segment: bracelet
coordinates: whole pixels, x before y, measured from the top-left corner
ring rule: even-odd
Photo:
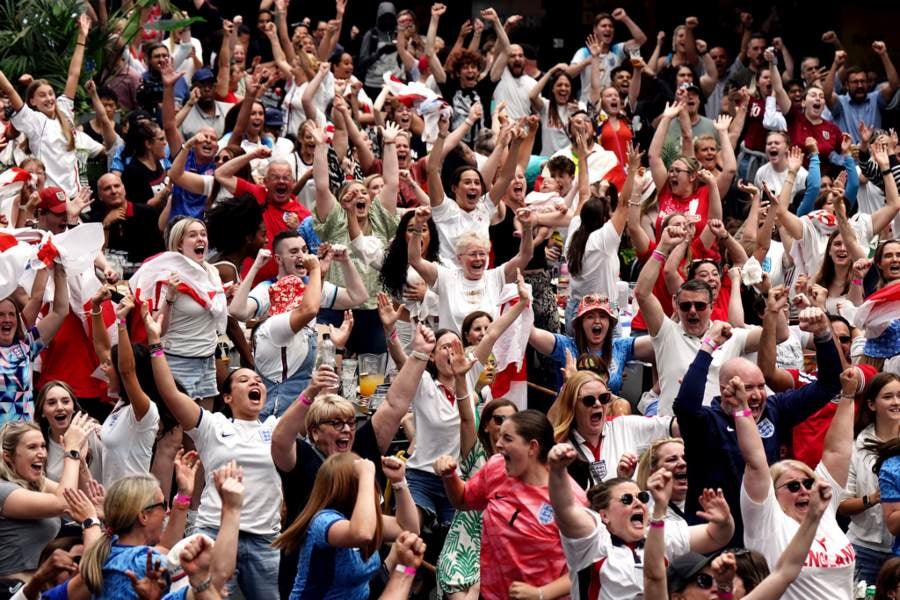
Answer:
[[[628,206],[639,207],[641,206],[641,202],[637,201],[633,201],[629,200],[627,203]]]
[[[455,396],[455,400],[458,401],[466,400],[469,398],[469,394],[467,392],[467,394],[460,396]]]
[[[87,45],[83,42],[76,42],[76,46],[85,46]]]
[[[164,351],[161,349],[157,349],[159,350],[151,351],[150,356],[153,358],[159,358],[164,356]]]
[[[851,284],[857,286],[862,286],[863,284],[863,280],[859,278],[856,278],[851,280]]]
[[[410,357],[427,362],[430,360],[430,357],[425,353],[421,351],[415,350],[410,354]]]
[[[752,417],[752,412],[749,408],[737,410],[733,412],[733,416],[735,419],[745,417]]]
[[[664,528],[665,524],[665,519],[650,519],[649,524],[650,528],[657,529]]]
[[[163,347],[162,343],[153,343],[149,344],[148,348],[151,354],[158,351],[162,351]]]
[[[395,143],[395,141],[382,141],[383,145],[390,145]]]
[[[654,250],[651,255],[651,258],[663,264],[667,261],[667,255],[662,252],[658,250]]]
[[[890,168],[880,171],[881,176],[892,176],[892,172]]]
[[[396,564],[394,571],[402,573],[412,577],[416,576],[417,568],[400,564]]]
[[[305,395],[305,391],[300,393],[298,397],[298,399],[301,403],[302,404],[306,406],[310,406],[313,402],[313,400],[309,398]]]
[[[393,489],[397,491],[408,488],[408,484],[406,479],[404,477],[404,479],[398,482],[393,482],[391,485]]]
[[[399,336],[398,330],[394,329],[391,333],[389,337],[389,341],[393,342],[398,340]]]
[[[122,327],[127,327],[127,319],[125,318],[119,318],[118,320],[117,318],[118,325]]]
[[[212,580],[210,576],[208,578],[196,586],[192,584],[191,589],[196,595],[207,590],[210,588]]]
[[[711,350],[714,351],[720,346],[714,342],[711,337],[707,335],[707,336],[703,338],[701,344],[705,344],[709,346],[710,346]]]
[[[179,493],[174,497],[174,502],[185,502],[190,503],[192,500],[192,496],[180,493]]]
[[[98,316],[102,314],[102,308],[98,308],[97,310],[92,309],[90,313],[93,316]]]

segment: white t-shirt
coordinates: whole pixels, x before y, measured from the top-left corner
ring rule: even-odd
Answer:
[[[439,299],[438,314],[439,327],[450,329],[458,333],[462,331],[462,324],[466,316],[472,312],[481,310],[486,312],[496,319],[498,315],[498,302],[502,288],[505,284],[505,275],[502,267],[487,270],[479,280],[470,280],[465,277],[460,267],[447,267],[437,264],[438,273],[437,280],[432,288],[437,294]]]
[[[516,120],[531,115],[531,104],[528,96],[536,83],[536,79],[524,74],[519,77],[514,77],[507,66],[502,72],[500,80],[494,90],[493,99],[496,104],[502,101],[506,102],[507,112],[510,118]]]
[[[439,206],[432,208],[432,218],[438,230],[440,246],[440,256],[445,264],[458,265],[456,254],[456,240],[465,232],[476,231],[489,240],[489,229],[492,219],[497,212],[497,208],[491,200],[489,194],[484,194],[470,213],[461,209],[455,200],[446,196],[443,202]]]
[[[560,124],[557,126],[552,125],[549,120],[551,106],[549,100],[544,98],[542,107],[539,114],[541,122],[541,156],[545,157],[550,156],[564,148],[572,144],[568,136],[567,129],[570,111],[567,106],[556,106],[558,118]]]
[[[102,483],[108,489],[113,482],[127,476],[145,474],[150,470],[153,446],[156,438],[159,422],[159,413],[156,404],[151,401],[148,411],[140,421],[136,419],[133,406],[120,400],[102,425],[101,436],[104,448],[103,473]]]
[[[263,422],[232,420],[221,414],[202,410],[198,426],[186,431],[195,444],[204,466],[206,480],[197,519],[197,527],[219,528],[221,512],[221,499],[215,487],[212,473],[233,459],[243,468],[245,493],[240,520],[240,530],[251,534],[268,535],[280,532],[280,511],[282,503],[282,492],[281,483],[271,456],[271,436],[278,419],[272,415]]]
[[[185,140],[190,139],[203,127],[211,127],[215,130],[217,137],[221,137],[224,133],[225,121],[226,114],[235,104],[219,101],[215,101],[213,113],[211,116],[206,114],[196,103],[190,110],[186,116],[180,128],[183,136]]]
[[[589,570],[590,574],[586,579],[590,581],[594,579],[594,564],[603,559],[599,571],[599,582],[600,592],[598,600],[614,600],[643,598],[643,548],[637,548],[633,550],[626,546],[618,546],[613,544],[610,534],[597,513],[590,509],[583,508],[597,524],[591,534],[582,539],[572,539],[560,534],[563,549],[572,583],[571,598],[583,598],[579,586],[583,571]],[[690,551],[690,535],[687,523],[683,521],[666,520],[665,535],[665,555],[669,561]]]
[[[609,52],[601,57],[603,71],[601,75],[601,89],[610,85],[610,77],[612,70],[619,66],[624,60],[624,42],[612,44]],[[581,95],[581,101],[588,102],[591,88],[591,67],[590,65],[580,72],[581,81],[580,85]],[[591,57],[589,50],[585,47],[581,47],[573,56],[570,64],[575,65],[580,64]]]
[[[619,279],[620,262],[618,256],[618,251],[621,238],[612,221],[608,220],[604,225],[590,234],[587,240],[583,254],[581,273],[577,277],[570,274],[570,292],[572,296],[579,299],[589,294],[602,294],[611,299],[616,298],[616,285]],[[567,242],[571,240],[573,234],[581,225],[580,216],[575,216],[569,227],[570,234],[567,238]]]
[[[15,128],[26,136],[33,156],[41,160],[45,167],[47,186],[59,186],[70,198],[80,190],[76,153],[69,149],[69,143],[57,118],[52,119],[25,104],[17,113],[12,116],[11,121]],[[73,115],[73,101],[65,96],[57,96],[56,101],[57,110],[67,120],[74,136],[75,130]]]
[[[858,435],[853,447],[846,486],[840,500],[871,495],[879,488],[878,476],[872,473],[876,455],[863,447],[865,443],[872,440],[878,441],[874,429],[874,424],[870,424]],[[848,539],[854,543],[878,552],[890,553],[894,538],[885,525],[883,514],[880,504],[870,508],[850,517],[851,521],[847,534]]]
[[[806,274],[814,277],[823,263],[829,235],[817,227],[808,215],[800,219],[802,227],[802,238],[795,241],[791,254],[796,266],[795,275]],[[871,215],[858,213],[849,219],[849,223],[853,230],[860,245],[864,247],[868,246],[874,234]]]
[[[769,189],[777,197],[780,193],[789,172],[787,168],[780,172],[776,171],[770,162],[767,162],[757,170],[754,180],[754,184],[761,189],[762,182],[765,182]],[[794,196],[805,188],[808,171],[801,166],[799,171],[796,176],[792,193]]]
[[[833,491],[831,502],[820,522],[810,550],[798,577],[782,595],[782,600],[808,600],[813,598],[824,600],[849,600],[853,598],[853,581],[855,561],[855,553],[850,541],[838,525],[835,518],[836,510],[842,495],[842,489],[831,477],[824,465],[820,463],[816,470],[816,474],[831,484]],[[751,500],[742,483],[740,501],[744,525],[744,541],[747,548],[761,553],[770,565],[775,565],[800,526],[798,522],[784,513],[776,498],[773,486],[770,481],[767,497],[760,505]]]
[[[451,403],[441,387],[426,370],[422,376],[412,401],[416,435],[416,444],[414,453],[407,462],[407,468],[433,473],[433,462],[442,455],[460,457],[460,437],[459,433],[460,421],[459,410],[455,402]]]
[[[603,431],[599,460],[595,460],[591,450],[586,444],[584,439],[576,430],[573,434],[577,452],[590,463],[590,473],[592,485],[616,477],[618,462],[623,454],[630,453],[640,456],[650,445],[653,441],[669,436],[673,417],[646,417],[638,415],[629,415],[615,418],[606,422]]]
[[[703,335],[695,337],[686,333],[681,325],[666,317],[657,335],[650,338],[656,355],[661,389],[657,414],[664,416],[673,415],[673,403],[681,385],[681,381],[700,348]],[[709,369],[703,403],[708,406],[714,397],[719,395],[719,369],[728,359],[741,356],[744,352],[746,342],[750,329],[734,327],[730,338],[713,353],[713,359]]]

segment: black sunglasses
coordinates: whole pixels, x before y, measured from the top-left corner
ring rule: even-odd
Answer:
[[[683,312],[689,312],[692,306],[697,312],[701,312],[707,309],[710,303],[703,301],[679,301],[678,304],[679,309]]]
[[[844,344],[852,342],[852,337],[848,335],[843,335],[845,336],[838,336],[838,339],[840,343]]]
[[[170,510],[169,509],[169,504],[167,500],[163,500],[165,501],[158,502],[150,505],[143,508],[143,511],[148,511],[152,510],[156,508],[162,508],[166,511]]]
[[[713,576],[707,573],[700,572],[696,576],[694,582],[699,588],[704,590],[711,589],[713,585]]]
[[[587,395],[580,398],[580,400],[585,407],[589,408],[595,405],[596,402],[599,401],[601,405],[608,405],[611,401],[611,393],[607,391],[596,395]]]
[[[806,478],[801,481],[796,480],[792,480],[781,485],[777,488],[787,487],[790,493],[795,493],[800,490],[801,484],[806,490],[810,490],[813,486],[814,482],[814,478]]]
[[[622,504],[626,506],[630,506],[634,502],[635,496],[642,504],[647,504],[650,499],[650,493],[647,491],[641,491],[635,495],[630,493],[626,493],[621,496],[619,500]]]
[[[491,421],[497,426],[502,426],[502,425],[508,417],[504,415],[491,415]]]

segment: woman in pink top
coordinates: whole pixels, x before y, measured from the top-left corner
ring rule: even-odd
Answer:
[[[508,417],[501,426],[499,439],[496,444],[497,453],[467,483],[458,478],[456,458],[441,456],[434,462],[434,471],[443,478],[448,497],[458,510],[483,510],[483,523],[481,553],[481,596],[489,600],[502,598],[538,596],[548,600],[569,596],[570,585],[557,527],[549,497],[547,456],[554,443],[552,426],[544,414],[534,410],[526,410]],[[568,478],[573,494],[583,505],[587,500],[585,494],[573,479]]]

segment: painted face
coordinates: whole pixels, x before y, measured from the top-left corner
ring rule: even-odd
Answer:
[[[618,90],[614,87],[606,87],[601,94],[601,107],[608,115],[616,115],[620,112],[621,104],[620,96]]]
[[[716,297],[721,285],[721,278],[718,268],[713,264],[704,262],[695,270],[694,278],[700,280],[705,281],[713,290],[713,296]]]
[[[500,434],[502,424],[511,416],[516,412],[515,408],[510,406],[504,406],[496,409],[484,427],[489,434],[492,446],[491,453],[496,453],[496,447]]]
[[[785,514],[800,522],[808,511],[810,492],[804,483],[814,482],[814,478],[805,472],[794,468],[789,468],[774,482],[776,498]],[[790,490],[795,487],[795,491]]]
[[[35,90],[30,100],[31,106],[46,116],[53,118],[55,117],[56,101],[55,93],[52,87],[48,85],[40,85]]]
[[[462,253],[457,255],[463,270],[464,275],[467,279],[475,281],[481,279],[488,265],[489,257],[489,248],[482,246],[471,244],[468,247],[464,248]]]
[[[571,91],[571,84],[566,76],[559,76],[553,85],[552,92],[557,104],[562,105],[568,102]]]
[[[657,450],[657,461],[658,467],[665,468],[673,474],[673,500],[678,501],[682,501],[686,496],[688,487],[687,470],[687,465],[685,457],[684,444],[676,442],[668,442],[660,446]]]
[[[16,474],[29,482],[39,482],[45,473],[47,454],[47,447],[41,432],[37,430],[29,430],[22,435],[12,457],[8,457]]]
[[[251,369],[242,368],[231,376],[231,393],[224,395],[224,399],[230,406],[235,419],[246,420],[255,420],[259,415],[265,404],[267,392],[261,376]]]
[[[533,444],[517,433],[514,423],[508,419],[503,422],[500,428],[499,436],[496,442],[496,451],[503,457],[507,475],[511,477],[520,477],[525,474],[531,464],[536,458],[537,450],[532,448]]]
[[[355,183],[350,185],[341,198],[340,202],[342,207],[347,208],[353,207],[353,214],[359,218],[366,218],[371,201],[370,197],[365,188],[361,183]]]
[[[275,255],[275,259],[279,266],[279,275],[296,275],[301,276],[305,271],[303,264],[303,258],[308,252],[307,244],[302,237],[292,237],[281,240],[278,244]]]
[[[616,535],[626,542],[636,542],[644,538],[647,524],[647,506],[639,499],[638,494],[642,491],[634,482],[623,482],[613,487],[610,491],[610,501],[608,507],[599,511],[601,519],[611,533]]]
[[[193,222],[188,226],[183,239],[179,248],[179,252],[185,256],[199,262],[205,261],[208,247],[207,231],[204,225],[198,222]]]
[[[476,345],[480,343],[492,322],[490,318],[486,316],[481,316],[473,321],[466,335],[466,344],[470,346]]]
[[[384,187],[385,183],[383,177],[374,177],[369,183],[366,189],[369,196],[370,200],[372,200],[378,196],[381,192]]]
[[[0,302],[0,346],[8,346],[13,343],[17,327],[17,314],[13,301],[8,299],[2,299]]]
[[[70,394],[62,386],[54,386],[47,391],[42,409],[43,416],[49,424],[51,433],[54,439],[58,439],[59,436],[67,431],[74,413],[74,401]]]
[[[612,406],[611,402],[604,404],[599,400],[609,391],[604,382],[596,381],[590,381],[581,386],[576,395],[574,410],[574,423],[577,431],[586,438],[593,438],[601,434],[604,428],[608,413]],[[594,403],[586,407],[584,398],[594,398]]]
[[[679,315],[680,321],[685,332],[691,335],[698,337],[706,331],[709,325],[711,310],[711,305],[709,296],[704,291],[680,291],[676,298],[676,309]]]
[[[271,201],[276,204],[283,204],[289,201],[291,197],[295,181],[290,165],[279,163],[270,164],[263,182],[268,192],[268,196]]]
[[[900,423],[900,382],[896,381],[892,381],[884,386],[879,392],[874,401],[869,401],[868,406],[876,413],[876,422],[885,423],[893,423],[896,430],[896,424]]]
[[[477,204],[483,193],[481,182],[478,172],[472,169],[468,169],[460,174],[459,182],[452,187],[452,191],[459,206],[466,212],[470,212],[476,208]]]

